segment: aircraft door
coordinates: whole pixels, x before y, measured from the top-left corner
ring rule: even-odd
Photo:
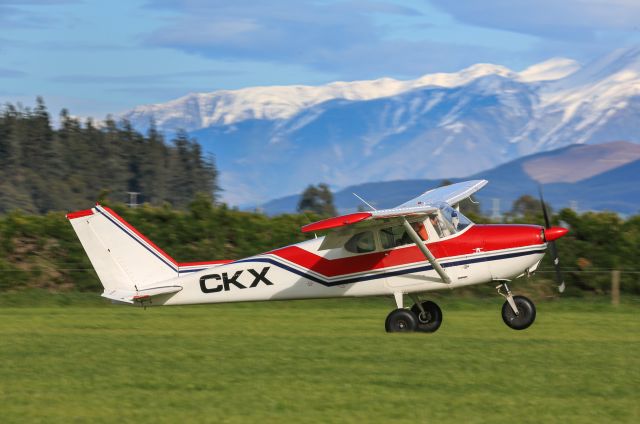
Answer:
[[[429,281],[419,272],[413,272],[409,271],[429,264],[415,245],[404,229],[402,225],[397,225],[392,227],[382,228],[378,233],[380,245],[384,253],[383,262],[388,273],[386,280],[387,285],[392,288],[409,287],[423,284]],[[424,229],[416,229],[421,238],[425,239],[428,237]],[[435,278],[433,282],[437,282]]]

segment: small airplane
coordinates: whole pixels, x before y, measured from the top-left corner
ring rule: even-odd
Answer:
[[[546,226],[503,224],[482,225],[473,223],[460,212],[459,203],[486,185],[487,180],[474,180],[433,189],[395,208],[354,213],[322,220],[302,227],[304,233],[326,232],[326,235],[243,259],[205,262],[179,263],[149,240],[112,210],[99,204],[88,210],[73,212],[67,215],[104,288],[103,296],[115,302],[146,306],[343,297],[393,296],[397,307],[385,319],[386,332],[436,332],[442,323],[443,316],[438,304],[418,297],[428,292],[493,282],[500,295],[506,299],[502,307],[502,317],[506,325],[518,331],[527,328],[536,320],[535,304],[525,296],[513,296],[508,285],[513,279],[534,274],[550,244],[556,267],[560,292],[565,289],[559,271],[554,241],[567,233],[568,229],[550,226],[546,210],[542,202]],[[410,309],[403,306],[405,294],[414,302]]]

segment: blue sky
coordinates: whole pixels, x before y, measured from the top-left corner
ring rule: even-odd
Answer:
[[[528,1],[506,0],[462,1],[443,0],[387,1],[340,0],[332,1],[278,0],[271,1],[139,0],[86,1],[78,0],[0,0],[0,101],[32,105],[36,96],[43,96],[53,115],[66,106],[72,114],[102,119],[109,113],[117,114],[140,104],[163,102],[190,93],[264,85],[287,84],[319,84],[337,80],[371,79],[386,76],[406,79],[437,71],[455,71],[477,62],[498,63],[517,70],[558,55],[584,62],[616,48],[640,44],[640,0],[548,0]]]

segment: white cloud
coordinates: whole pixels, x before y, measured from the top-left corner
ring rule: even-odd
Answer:
[[[19,70],[4,68],[0,68],[0,78],[18,78],[25,77],[27,74],[24,72]]]
[[[78,3],[79,0],[0,0],[0,27],[7,28],[43,28],[51,26],[57,20],[44,10],[37,10],[38,7],[47,6],[56,6],[60,5]]]
[[[598,31],[640,31],[640,1],[634,0],[518,0],[489,0],[480,2],[472,1],[430,0],[430,2],[450,14],[459,21],[473,25],[535,35],[540,37],[565,40],[591,40],[597,37]]]
[[[163,15],[162,24],[157,29],[142,36],[146,46],[170,48],[216,60],[244,60],[299,65],[346,79],[373,78],[385,75],[413,77],[432,71],[453,71],[467,66],[477,61],[499,61],[505,54],[497,49],[475,46],[472,40],[467,44],[403,38],[394,32],[394,27],[387,24],[386,18],[410,19],[417,25],[426,21],[422,11],[386,2],[348,1],[318,2],[289,0],[263,3],[241,0],[235,2],[155,0],[146,6],[155,11],[167,9],[171,16]]]

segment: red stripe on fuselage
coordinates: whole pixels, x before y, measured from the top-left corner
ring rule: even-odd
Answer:
[[[294,245],[268,252],[299,266],[313,271],[326,277],[331,277],[411,264],[426,261],[423,255],[416,245],[408,245],[385,251],[334,259],[327,259]],[[538,246],[544,243],[541,237],[541,227],[525,225],[475,225],[455,238],[426,244],[436,259],[443,259],[448,257],[468,255],[519,247]]]

